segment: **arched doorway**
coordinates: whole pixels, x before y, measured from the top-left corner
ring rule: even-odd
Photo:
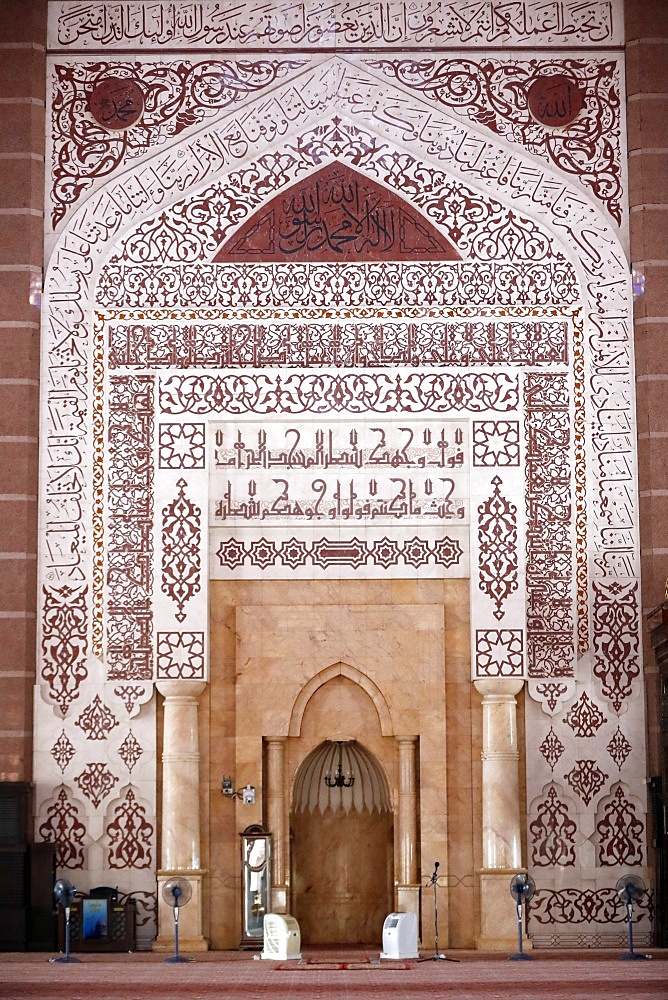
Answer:
[[[380,941],[384,917],[392,908],[393,866],[393,814],[387,778],[375,756],[356,740],[325,740],[306,757],[296,775],[291,812],[293,911],[299,921],[303,940],[307,944],[354,944]]]

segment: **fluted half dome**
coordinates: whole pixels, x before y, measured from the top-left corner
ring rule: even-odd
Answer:
[[[343,741],[326,740],[314,749],[306,758],[299,769],[295,783],[293,803],[295,812],[312,812],[317,810],[323,813],[329,808],[335,811],[341,806],[347,814],[351,811],[392,812],[391,797],[386,777],[375,758],[364,746],[355,740]],[[344,777],[353,776],[355,781],[348,787],[329,787],[325,779],[327,775],[335,776],[339,767]]]

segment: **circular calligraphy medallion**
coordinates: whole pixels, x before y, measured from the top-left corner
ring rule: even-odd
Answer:
[[[126,78],[112,77],[103,80],[95,86],[89,96],[88,101],[89,110],[97,122],[107,130],[123,130],[132,126],[141,117],[144,107],[144,97],[142,89],[135,81]]]
[[[570,124],[577,116],[584,106],[584,93],[572,79],[563,75],[546,75],[535,78],[528,88],[527,97],[529,110],[534,118],[540,123],[548,127],[564,127]]]

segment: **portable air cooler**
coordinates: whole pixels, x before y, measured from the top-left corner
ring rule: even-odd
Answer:
[[[264,915],[264,946],[261,955],[261,959],[282,960],[301,959],[301,939],[299,925],[295,918],[287,914],[279,914],[269,913]]]
[[[380,954],[380,959],[415,959],[419,958],[418,947],[418,925],[416,913],[410,912],[395,913],[387,915],[383,927],[383,934],[382,938],[383,950]]]

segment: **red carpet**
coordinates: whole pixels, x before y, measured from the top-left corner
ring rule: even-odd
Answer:
[[[668,996],[668,951],[653,950],[653,961],[619,962],[619,952],[534,952],[534,961],[522,963],[508,962],[505,956],[465,952],[451,953],[461,961],[408,963],[409,969],[382,964],[383,975],[375,975],[379,951],[311,949],[304,959],[312,961],[307,974],[295,962],[283,963],[254,959],[252,954],[240,952],[213,952],[195,955],[195,962],[181,965],[163,964],[164,955],[149,953],[106,955],[82,955],[80,964],[50,964],[46,954],[0,954],[0,999],[5,1000],[240,1000],[398,1000],[579,1000],[666,1000]],[[278,964],[286,965],[277,976]]]

